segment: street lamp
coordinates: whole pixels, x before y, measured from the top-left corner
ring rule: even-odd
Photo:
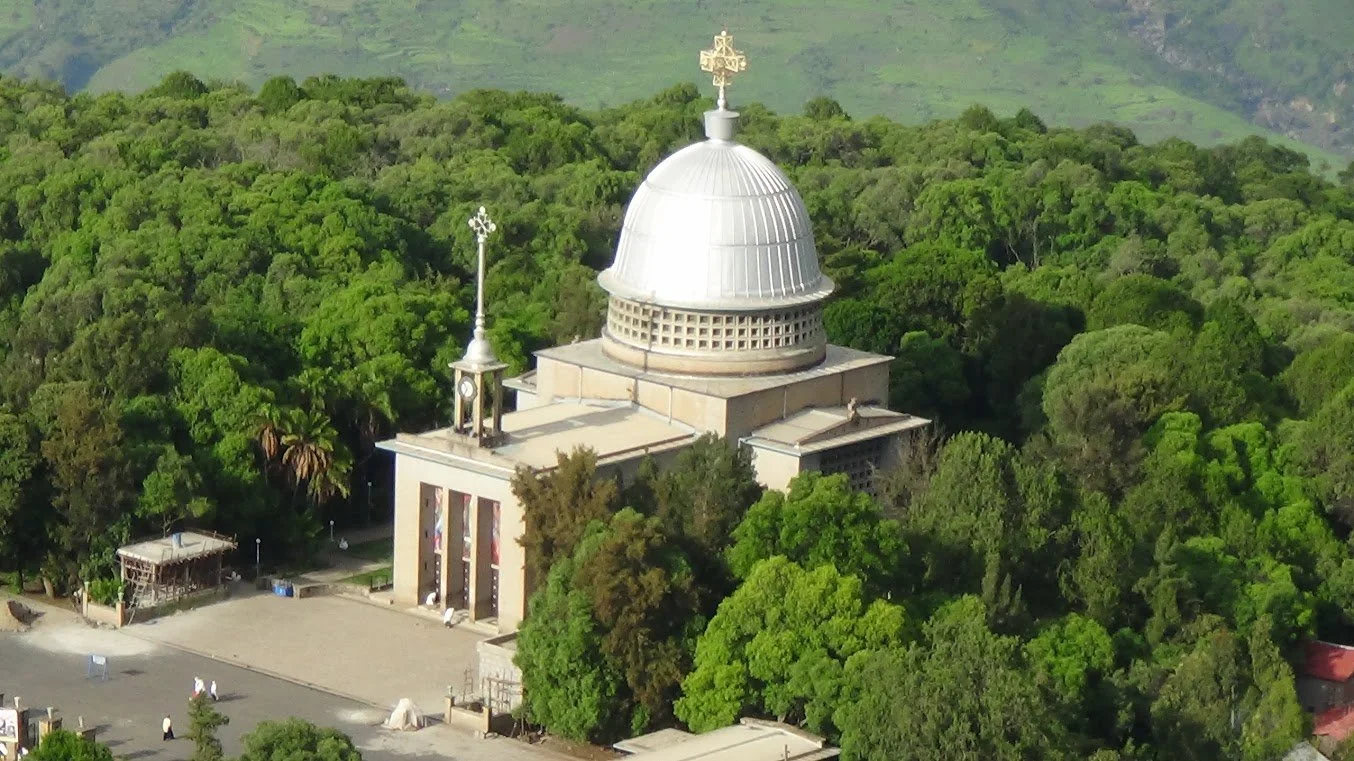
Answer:
[[[334,528],[335,522],[332,518],[329,522],[330,534],[330,538],[331,544],[334,540]]]
[[[256,538],[255,542],[256,544],[256,579],[261,576],[261,564],[260,560],[261,546],[261,538]]]
[[[373,504],[372,495],[372,482],[369,478],[367,481],[368,513],[368,517],[367,515],[369,526],[372,521],[372,508]]]

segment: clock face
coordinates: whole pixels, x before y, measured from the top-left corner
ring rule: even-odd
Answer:
[[[473,378],[467,376],[462,378],[458,386],[458,390],[461,396],[467,400],[473,400],[477,391],[476,384]]]

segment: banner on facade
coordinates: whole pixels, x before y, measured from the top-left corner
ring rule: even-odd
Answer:
[[[498,566],[499,562],[500,513],[500,503],[496,501],[492,503],[491,518],[491,565]]]
[[[445,519],[444,500],[443,496],[444,490],[440,488],[435,488],[434,493],[433,502],[436,518],[433,541],[433,551],[439,554],[442,550]]]
[[[460,495],[461,511],[462,558],[466,562],[471,561],[472,553],[471,514],[470,510],[471,497],[467,494]]]

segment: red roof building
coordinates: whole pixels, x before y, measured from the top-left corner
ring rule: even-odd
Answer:
[[[1330,709],[1316,716],[1313,731],[1313,735],[1329,738],[1333,743],[1340,744],[1354,732],[1354,706],[1343,706]]]
[[[1354,676],[1354,647],[1313,640],[1305,644],[1305,659],[1303,671],[1307,676],[1333,682],[1345,682]]]
[[[1314,640],[1304,644],[1304,659],[1298,674],[1297,687],[1299,699],[1305,709],[1317,715],[1318,724],[1323,717],[1329,717],[1334,726],[1342,721],[1334,718],[1333,711],[1354,705],[1354,647]],[[1349,720],[1354,723],[1354,716]]]

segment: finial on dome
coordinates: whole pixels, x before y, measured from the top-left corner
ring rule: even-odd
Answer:
[[[487,214],[485,208],[481,205],[477,214],[469,219],[469,225],[474,232],[477,241],[478,255],[476,303],[477,305],[473,335],[462,361],[483,365],[493,364],[498,361],[485,334],[484,296],[485,262],[485,246],[488,236],[496,231],[496,225]]]
[[[713,83],[719,90],[717,104],[718,110],[723,111],[726,107],[726,88],[732,84],[733,76],[746,70],[748,63],[745,54],[733,48],[733,38],[726,29],[714,38],[714,48],[701,51],[699,60],[702,71],[712,74]]]

